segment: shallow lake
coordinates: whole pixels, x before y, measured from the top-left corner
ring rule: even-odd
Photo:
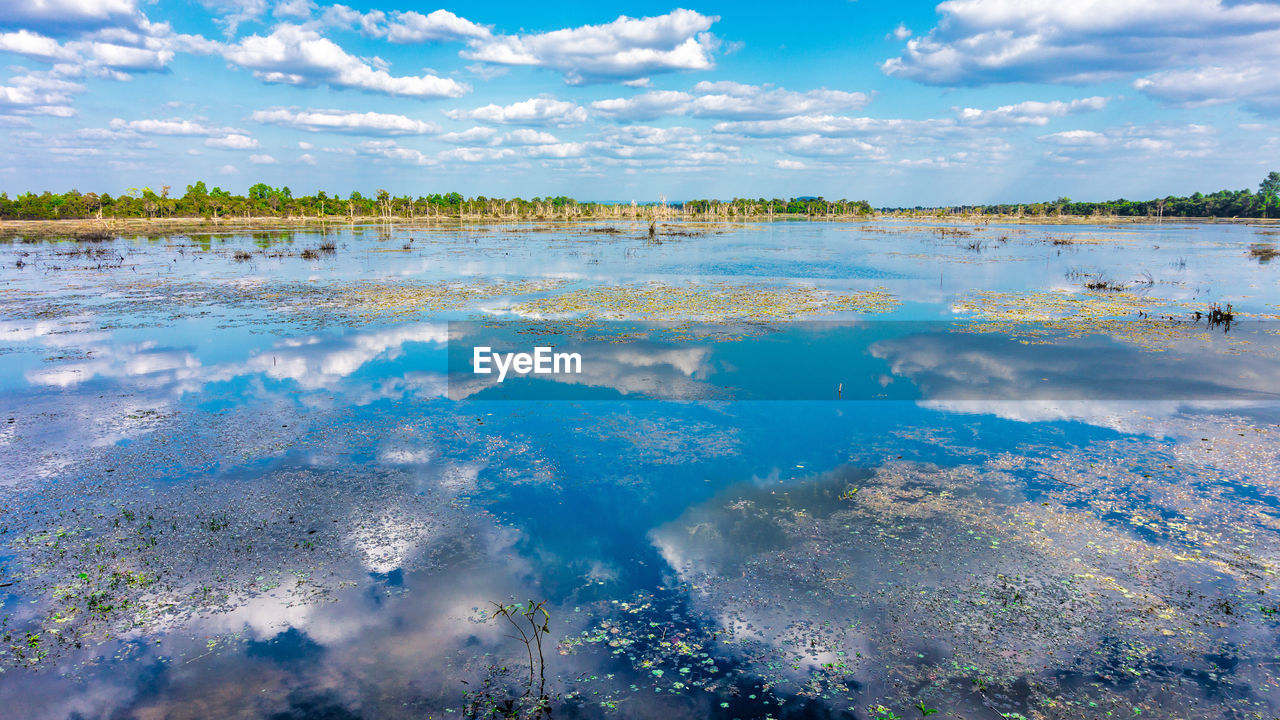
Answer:
[[[1280,261],[1269,262],[1280,230],[1239,224],[984,224],[875,221],[662,225],[654,238],[638,223],[342,226],[288,232],[169,235],[88,242],[13,239],[0,246],[0,716],[19,718],[328,718],[523,717],[912,718],[1275,717],[1280,700]],[[512,351],[545,345],[579,353],[582,372],[505,378],[472,371],[478,345]]]

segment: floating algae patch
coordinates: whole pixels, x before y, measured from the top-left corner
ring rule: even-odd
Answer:
[[[1267,655],[1273,630],[1268,608],[1277,600],[1266,581],[1247,582],[1208,563],[1187,563],[1183,551],[1150,542],[1084,511],[1057,504],[1000,501],[1022,486],[1015,473],[976,466],[949,468],[893,462],[873,475],[834,473],[805,485],[728,491],[653,532],[654,543],[690,588],[696,610],[716,619],[721,630],[739,646],[739,658],[774,687],[816,687],[828,695],[856,687],[859,704],[904,709],[920,700],[958,715],[991,711],[1035,717],[1077,718],[1173,711],[1168,717],[1204,717],[1225,703],[1240,711],[1254,711],[1268,700],[1253,689],[1273,686],[1276,680],[1266,667],[1220,666],[1216,658]],[[1214,675],[1216,697],[1183,677]]]
[[[622,451],[630,462],[670,465],[685,465],[714,458],[730,457],[740,453],[740,438],[736,428],[700,421],[685,421],[660,415],[649,417],[639,417],[629,414],[616,414],[601,417],[592,426],[577,429],[577,434],[593,441],[621,441]]]
[[[95,328],[151,327],[156,321],[169,322],[219,311],[227,315],[223,327],[241,324],[288,324],[316,329],[330,324],[345,325],[402,321],[442,313],[478,310],[482,301],[542,293],[562,286],[559,280],[448,280],[435,282],[382,280],[297,282],[248,279],[219,281],[185,280],[174,278],[133,279],[110,285],[99,294],[67,294],[52,296],[36,293],[6,298],[4,306],[8,318],[38,320],[93,316]],[[228,311],[246,309],[257,311],[252,316]]]
[[[552,280],[527,280],[519,281],[479,280],[469,281],[457,280],[432,283],[377,281],[365,281],[327,285],[300,284],[283,287],[273,286],[265,288],[254,296],[259,302],[289,312],[331,312],[347,322],[391,321],[407,319],[427,314],[473,309],[482,300],[549,292],[561,286],[564,281]]]
[[[644,285],[620,285],[595,287],[562,292],[518,303],[511,308],[517,314],[536,317],[583,317],[595,319],[682,320],[738,320],[777,321],[837,313],[880,314],[892,312],[899,304],[898,298],[884,288],[862,291],[826,291],[804,286],[786,287],[716,282],[678,286],[657,282]]]
[[[1155,351],[1167,350],[1182,342],[1191,341],[1208,344],[1211,340],[1207,325],[1201,323],[1195,310],[1204,310],[1205,306],[1124,292],[1073,292],[1067,291],[1021,292],[975,291],[954,302],[951,308],[957,317],[978,321],[959,329],[970,332],[998,333],[1024,342],[1044,342],[1053,337],[1078,338],[1093,335],[1103,335],[1131,343],[1143,349]],[[1223,337],[1221,341],[1233,351],[1248,349],[1251,341],[1238,335]]]

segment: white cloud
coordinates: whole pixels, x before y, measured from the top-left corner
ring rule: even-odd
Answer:
[[[48,61],[73,59],[74,54],[60,45],[55,39],[23,29],[16,32],[0,33],[0,51],[9,52]]]
[[[250,36],[224,50],[225,57],[234,64],[252,70],[256,76],[267,82],[304,86],[326,85],[333,88],[356,89],[396,96],[423,98],[461,97],[469,90],[466,86],[454,80],[427,74],[420,76],[393,76],[384,69],[377,68],[348,53],[335,43],[314,31],[297,25],[281,24],[268,36]]]
[[[973,108],[958,108],[957,114],[960,121],[969,125],[996,126],[1031,125],[1044,126],[1052,119],[1082,112],[1095,111],[1104,109],[1109,101],[1106,97],[1095,96],[1068,101],[1055,101],[1047,102],[1029,101],[999,107],[993,110],[984,110]]]
[[[1273,55],[1280,42],[1280,7],[1273,3],[1214,0],[1147,0],[1064,2],[1057,0],[949,0],[938,5],[942,20],[926,36],[909,40],[902,55],[881,63],[884,73],[936,85],[978,85],[1007,82],[1053,82],[1084,83],[1114,79],[1130,73],[1197,64],[1219,64],[1223,58],[1236,58],[1246,64],[1259,52]]]
[[[229,132],[230,128],[211,126],[202,121],[195,121],[178,118],[164,119],[145,119],[128,121],[118,118],[110,120],[109,127],[113,130],[120,131],[125,130],[150,135],[189,136],[205,136],[224,135]]]
[[[363,135],[411,135],[434,134],[440,131],[439,126],[433,123],[412,119],[404,115],[370,112],[356,112],[337,110],[311,110],[295,111],[283,108],[273,108],[253,112],[249,118],[257,122],[273,124],[314,132],[330,132]]]
[[[317,164],[316,158],[312,155],[308,153],[304,153],[298,157],[298,162],[313,166]]]
[[[770,118],[861,108],[871,100],[865,93],[830,90],[824,88],[803,92],[795,92],[768,86],[757,86],[723,81],[714,83],[702,82],[695,86],[694,92],[700,96],[691,104],[690,114],[699,117],[734,119],[747,119]]]
[[[54,35],[79,33],[107,27],[131,27],[137,24],[141,15],[134,0],[0,0],[0,27],[25,28]]]
[[[917,137],[934,136],[951,131],[956,127],[955,121],[942,119],[912,120],[839,116],[825,114],[799,116],[770,120],[722,122],[713,126],[714,132],[761,138],[795,136],[814,134],[829,137],[871,136],[889,133]]]
[[[355,148],[356,152],[363,155],[378,157],[395,161],[425,166],[438,164],[436,160],[418,150],[401,146],[392,140],[379,140],[360,143]]]
[[[468,111],[451,110],[444,113],[454,120],[471,119],[501,124],[553,126],[563,127],[581,124],[587,119],[587,111],[582,107],[571,102],[544,97],[538,97],[504,106],[492,104]]]
[[[304,20],[310,18],[313,12],[318,9],[317,4],[311,0],[284,0],[278,2],[272,12],[275,17],[300,19]]]
[[[308,150],[313,149],[314,145],[312,143],[304,141],[298,141],[298,147],[303,150]]]
[[[712,54],[719,42],[707,31],[719,17],[705,16],[690,10],[678,9],[664,15],[638,19],[622,16],[608,24],[590,25],[538,34],[500,35],[474,40],[462,56],[468,59],[500,65],[542,67],[561,72],[569,84],[633,80],[664,72],[712,69],[714,65]]]
[[[804,114],[861,108],[871,100],[865,93],[822,89],[797,92],[765,85],[753,85],[722,81],[697,83],[691,93],[672,91],[654,91],[627,98],[617,98],[592,102],[592,108],[604,115],[622,120],[647,120],[662,116],[673,115],[726,119],[757,119],[785,117]]]
[[[249,136],[242,134],[230,134],[223,137],[210,138],[205,141],[205,145],[216,148],[235,150],[241,150],[256,149],[260,146],[257,140]]]
[[[232,165],[228,164],[222,166],[219,171],[220,173],[225,174],[235,174],[239,172],[237,168]]]
[[[72,96],[84,89],[82,85],[54,77],[46,73],[32,73],[28,75],[12,78],[7,85],[0,85],[0,114],[7,114],[11,113],[60,117],[71,117],[76,113],[70,106]]]
[[[415,11],[393,11],[389,13],[378,10],[362,13],[343,5],[336,5],[326,9],[323,19],[326,24],[342,27],[355,27],[367,35],[385,39],[390,42],[400,44],[485,39],[491,37],[491,31],[486,27],[460,17],[450,11],[439,9],[425,15]]]
[[[1219,150],[1219,141],[1216,128],[1201,124],[1172,125],[1164,124],[1137,125],[1130,124],[1101,131],[1083,130],[1071,130],[1039,136],[1038,141],[1057,148],[1049,155],[1052,160],[1075,162],[1091,159],[1112,158],[1123,155],[1163,158],[1199,158],[1211,156]]]
[[[462,147],[439,153],[438,158],[445,160],[451,160],[472,163],[486,162],[507,159],[515,156],[515,152],[508,148],[480,148]]]
[[[1105,145],[1108,141],[1107,136],[1100,132],[1085,130],[1069,130],[1042,136],[1038,139],[1044,142],[1066,146],[1078,146],[1087,145],[1098,146]]]
[[[277,164],[277,160],[273,156],[266,154],[252,154],[249,158],[250,162],[257,165]]]
[[[818,135],[803,135],[788,139],[784,146],[788,154],[807,157],[865,158],[883,156],[884,150],[864,141],[854,138],[831,138]]]
[[[809,167],[804,162],[786,159],[780,159],[775,162],[774,166],[779,169],[788,170],[804,170]]]
[[[88,46],[88,57],[91,64],[97,67],[129,73],[144,72],[162,72],[176,55],[172,49],[165,48],[157,49],[145,47],[136,47],[111,43],[93,43]]]
[[[588,148],[587,144],[574,142],[570,143],[558,143],[531,145],[526,148],[525,154],[534,158],[553,158],[557,159],[581,157],[587,154]]]
[[[685,127],[660,128],[648,126],[633,125],[605,129],[599,139],[590,143],[590,147],[596,155],[614,159],[624,163],[650,163],[657,162],[679,164],[696,157],[715,158],[719,163],[731,159],[741,159],[739,147],[708,141],[691,128]]]
[[[199,0],[203,6],[220,16],[218,21],[224,28],[224,33],[228,38],[234,37],[238,30],[240,24],[257,20],[263,16],[268,10],[268,0]]]
[[[1247,109],[1259,114],[1280,115],[1280,58],[1270,58],[1269,62],[1243,63],[1227,66],[1207,66],[1190,69],[1159,72],[1135,81],[1134,87],[1152,98],[1175,105],[1197,107],[1239,102]]]
[[[561,143],[559,139],[549,133],[535,130],[522,128],[506,134],[503,139],[504,143],[510,145],[549,145]]]
[[[617,98],[595,101],[590,104],[593,109],[605,116],[626,120],[648,120],[663,116],[683,114],[694,98],[690,93],[678,91],[651,91],[628,98]]]
[[[480,126],[476,126],[464,131],[447,133],[440,136],[439,139],[450,144],[475,146],[494,144],[499,141],[498,136],[498,131],[492,128]]]

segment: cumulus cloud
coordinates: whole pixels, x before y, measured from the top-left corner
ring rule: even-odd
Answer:
[[[393,140],[371,140],[359,144],[355,147],[355,151],[362,155],[381,158],[398,162],[424,166],[437,164],[437,160],[418,150],[401,146]]]
[[[1193,158],[1207,157],[1217,152],[1219,145],[1218,133],[1213,127],[1201,124],[1172,125],[1166,124],[1134,125],[1130,124],[1101,131],[1083,130],[1069,130],[1040,136],[1037,141],[1055,147],[1049,156],[1054,160],[1080,162],[1093,158],[1114,156],[1121,153],[1158,157]]]
[[[709,70],[715,66],[712,55],[719,42],[708,30],[719,16],[705,16],[690,10],[678,9],[664,15],[637,19],[623,16],[610,23],[533,34],[499,35],[473,40],[462,56],[467,59],[499,65],[541,67],[560,72],[569,84],[637,80],[654,74],[677,71]]]
[[[230,134],[223,137],[210,138],[205,141],[205,145],[220,149],[241,150],[256,149],[260,146],[257,140],[247,135],[241,134]]]
[[[277,160],[273,156],[266,154],[254,154],[249,157],[250,162],[257,165],[276,164]]]
[[[545,144],[531,144],[525,148],[525,153],[528,157],[545,159],[552,158],[557,159],[582,157],[588,153],[588,144],[576,142],[558,142]]]
[[[6,85],[0,85],[0,114],[44,115],[58,117],[70,117],[76,114],[70,105],[73,95],[82,91],[84,87],[80,84],[58,78],[48,74],[33,73],[28,75],[12,78]]]
[[[0,0],[0,28],[23,28],[53,35],[70,35],[108,27],[135,26],[141,17],[135,0]]]
[[[713,126],[714,132],[760,138],[817,135],[828,137],[844,137],[865,136],[890,133],[915,137],[933,137],[954,130],[956,126],[955,121],[944,119],[910,120],[886,118],[852,117],[824,114],[797,116],[772,120],[720,122]]]
[[[202,121],[178,118],[164,119],[146,119],[127,121],[116,117],[108,123],[110,128],[117,131],[126,130],[148,135],[202,136],[224,135],[230,132],[229,128],[212,126]]]
[[[651,91],[628,98],[615,98],[591,102],[592,109],[605,116],[630,121],[649,120],[664,116],[684,114],[695,97],[689,93],[678,91]]]
[[[46,61],[67,60],[74,58],[74,53],[63,47],[55,39],[23,29],[15,32],[0,33],[0,51],[8,52]]]
[[[362,13],[344,5],[335,5],[326,9],[322,21],[331,26],[355,28],[370,36],[381,38],[394,43],[418,43],[489,39],[492,34],[489,28],[460,17],[449,11],[441,9],[425,15],[415,11],[393,11],[389,13],[378,10]]]
[[[885,151],[881,148],[856,138],[833,138],[810,134],[788,139],[783,147],[789,154],[806,157],[876,158],[884,156]]]
[[[1263,115],[1280,115],[1280,58],[1271,61],[1229,66],[1209,66],[1190,69],[1164,71],[1136,80],[1133,86],[1146,95],[1169,104],[1190,107],[1199,107],[1239,102],[1248,110]]]
[[[550,133],[522,128],[506,134],[503,139],[506,144],[515,145],[548,145],[561,143],[559,139]]]
[[[663,128],[639,125],[605,128],[598,138],[590,143],[590,148],[596,155],[632,164],[640,162],[660,161],[668,163],[682,162],[695,157],[712,158],[721,163],[729,159],[740,160],[740,148],[736,146],[710,141],[691,128],[685,127]]]
[[[362,135],[420,135],[437,133],[441,130],[436,124],[410,118],[404,115],[372,112],[358,112],[335,110],[310,110],[296,111],[283,108],[275,108],[255,111],[249,116],[253,121],[315,132],[329,132]]]
[[[1280,7],[1273,3],[1220,0],[1128,0],[1124,2],[1061,2],[1057,0],[949,0],[938,5],[941,20],[927,35],[909,40],[903,53],[882,63],[883,72],[929,84],[970,86],[1019,81],[1083,83],[1114,79],[1136,72],[1168,69],[1189,64],[1214,64],[1224,58],[1246,59],[1261,52],[1275,56],[1271,48],[1280,47]]]
[[[36,85],[49,86],[88,76],[104,77],[124,81],[139,73],[167,72],[169,64],[179,52],[209,53],[216,45],[199,36],[175,34],[167,23],[152,23],[140,15],[128,24],[104,28],[80,34],[81,38],[60,42],[53,37],[28,29],[0,33],[0,51],[13,53],[51,64],[51,69],[27,73],[23,78],[9,81],[12,88],[30,88]],[[40,103],[46,106],[58,108],[58,114],[65,116],[74,114],[69,106],[71,93],[63,93],[66,97],[57,103]]]
[[[1002,106],[992,110],[984,110],[973,108],[956,108],[958,119],[965,124],[984,126],[1046,125],[1051,119],[1078,113],[1105,109],[1109,99],[1105,97],[1095,96],[1068,101],[1056,101],[1046,102],[1030,101]]]
[[[861,108],[871,100],[865,93],[822,89],[797,92],[765,85],[752,85],[726,81],[697,83],[691,93],[671,91],[654,91],[627,98],[610,99],[593,102],[592,108],[604,115],[622,120],[650,120],[661,116],[674,115],[726,119],[756,119],[784,117],[812,113]]]
[[[472,146],[493,144],[499,141],[497,130],[488,127],[476,126],[464,131],[445,133],[438,138],[451,144]]]
[[[423,98],[456,98],[466,93],[468,88],[457,81],[428,74],[420,76],[395,76],[348,53],[335,43],[312,30],[298,25],[281,24],[268,36],[254,35],[224,49],[224,56],[234,64],[253,71],[255,75],[266,82],[305,86],[325,85],[340,89],[355,89],[395,96]]]
[[[439,159],[471,163],[486,162],[507,159],[515,156],[515,152],[508,148],[484,148],[462,147],[439,153]]]
[[[257,20],[267,12],[269,6],[267,0],[200,0],[202,5],[219,16],[218,21],[224,28],[225,35],[229,38],[235,36],[240,24]]]
[[[587,111],[582,107],[571,102],[544,97],[538,97],[504,106],[492,104],[467,111],[457,110],[445,111],[448,117],[455,120],[471,119],[501,124],[521,125],[554,126],[564,127],[581,124],[587,119]]]
[[[272,12],[273,16],[282,18],[307,19],[318,9],[317,4],[311,0],[283,0],[282,2],[278,2]]]

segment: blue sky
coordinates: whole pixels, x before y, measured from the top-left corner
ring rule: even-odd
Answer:
[[[494,2],[460,5],[323,4],[317,0],[210,0],[148,3],[135,0],[0,0],[0,127],[6,149],[0,163],[0,191],[77,189],[113,193],[138,185],[182,187],[198,179],[239,192],[256,182],[290,186],[296,193],[389,190],[396,193],[456,192],[502,196],[569,195],[584,199],[630,200],[815,195],[897,205],[1158,196],[1252,186],[1280,164],[1280,3],[1203,0],[950,0],[941,4],[875,1],[650,3]]]

